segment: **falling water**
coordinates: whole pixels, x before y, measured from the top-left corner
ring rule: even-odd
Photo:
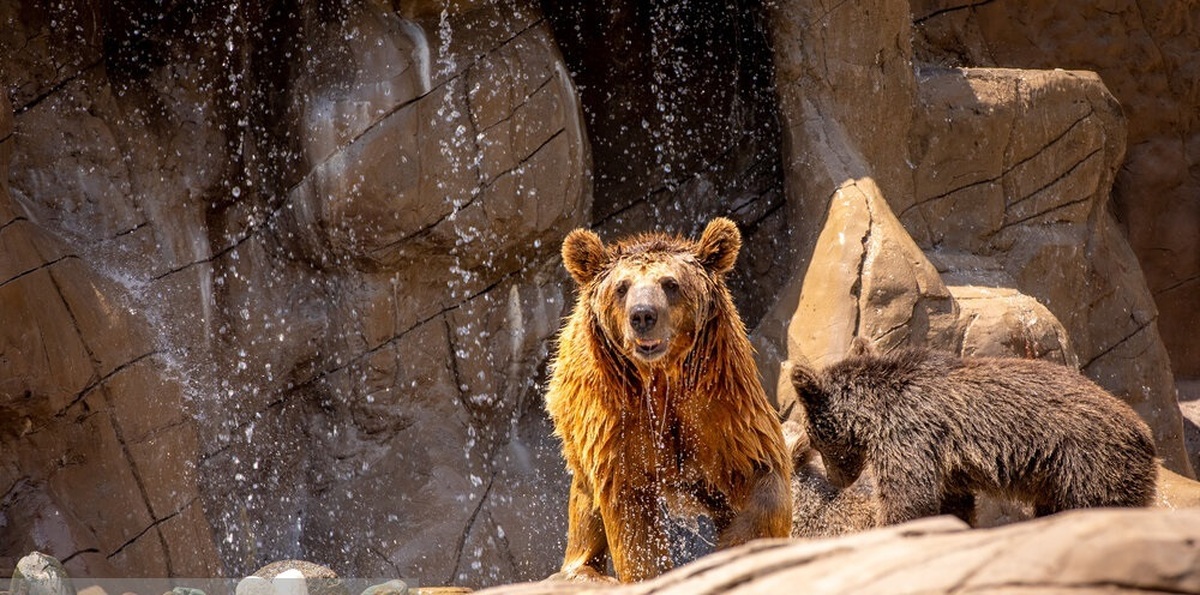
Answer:
[[[175,567],[215,563],[215,571],[239,576],[280,558],[309,558],[347,574],[375,574],[472,585],[541,577],[555,569],[565,536],[566,474],[540,403],[552,338],[573,296],[555,255],[563,233],[611,215],[592,206],[588,138],[579,119],[579,100],[555,38],[565,38],[534,4],[461,14],[453,3],[404,16],[367,3],[258,7],[236,2],[206,7],[195,15],[122,5],[105,24],[50,8],[55,23],[82,23],[75,49],[93,63],[52,62],[73,74],[21,116],[29,121],[58,100],[77,136],[66,135],[61,156],[79,176],[16,176],[13,186],[44,228],[63,237],[82,262],[119,288],[96,303],[149,329],[154,371],[137,389],[152,408],[181,412],[178,425],[158,429],[152,438],[184,436],[168,455],[183,468],[170,486],[191,508],[153,510],[152,537],[169,544]],[[679,87],[696,60],[674,47],[698,8],[686,4],[655,7],[642,64],[651,101],[635,121],[651,144],[627,179],[653,179],[669,193],[632,192],[649,207],[629,214],[642,227],[693,225],[708,215],[683,208],[685,194],[717,186],[694,157],[694,115],[681,110],[696,91]],[[212,548],[182,546],[169,531],[198,516],[212,530]],[[92,155],[89,143],[115,148],[110,162]],[[50,203],[62,196],[78,197],[73,210]],[[24,148],[41,140],[22,129]],[[595,203],[613,200],[609,185]],[[580,50],[604,39],[580,39]]]

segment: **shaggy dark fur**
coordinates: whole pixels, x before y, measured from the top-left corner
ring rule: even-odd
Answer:
[[[876,527],[878,508],[873,481],[865,475],[848,488],[840,489],[829,481],[823,471],[818,452],[812,448],[810,440],[798,423],[789,421],[784,423],[784,439],[792,453],[794,468],[792,478],[793,514],[792,537],[813,538],[828,537],[858,532]]]
[[[1129,407],[1074,370],[1045,361],[1003,358],[963,358],[918,348],[901,348],[890,354],[877,354],[866,340],[856,339],[847,358],[819,372],[800,362],[794,366],[792,381],[807,411],[809,438],[823,457],[830,479],[843,487],[853,481],[868,466],[877,483],[880,524],[891,524],[948,512],[972,523],[975,491],[1033,503],[1038,517],[1072,508],[1150,505],[1155,495],[1155,450],[1150,429]]]

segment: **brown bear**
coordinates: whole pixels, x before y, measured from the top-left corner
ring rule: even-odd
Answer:
[[[878,512],[878,506],[873,483],[866,475],[847,488],[840,489],[828,480],[821,465],[819,452],[812,448],[810,439],[797,422],[788,421],[783,423],[785,442],[791,451],[794,469],[791,483],[793,499],[792,537],[803,538],[829,537],[858,532],[876,527]]]
[[[941,513],[954,514],[972,524],[975,492],[1032,503],[1038,517],[1071,508],[1115,506],[1148,506],[1155,497],[1156,455],[1150,430],[1131,408],[1070,368],[1044,361],[1009,358],[964,358],[920,348],[903,347],[881,355],[864,339],[854,339],[849,356],[819,372],[800,361],[794,364],[792,380],[808,418],[807,433],[826,464],[830,479],[843,487],[854,481],[866,466],[876,480],[880,525],[893,524]]]
[[[756,538],[789,536],[791,517],[789,485],[791,462],[782,437],[780,420],[761,386],[747,334],[724,281],[741,247],[741,235],[732,220],[712,219],[697,242],[653,232],[605,245],[595,233],[580,228],[568,234],[561,249],[565,266],[578,285],[578,299],[560,334],[545,402],[573,477],[569,494],[567,546],[559,578],[603,578],[609,553],[618,578],[627,582],[654,577],[672,566],[664,508],[678,514],[708,514],[718,532],[718,547],[734,546]]]

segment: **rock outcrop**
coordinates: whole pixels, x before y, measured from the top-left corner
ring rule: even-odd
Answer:
[[[556,261],[559,240],[590,215],[589,153],[577,93],[547,24],[534,3],[409,6],[405,15],[371,2],[342,7],[251,7],[156,13],[138,4],[79,3],[1,8],[0,75],[7,91],[0,107],[2,276],[0,280],[3,427],[0,466],[5,531],[0,538],[0,573],[26,551],[45,547],[81,576],[237,576],[272,558],[316,558],[350,576],[415,576],[427,583],[484,583],[551,571],[565,511],[564,472],[541,407],[538,377],[569,296]]]
[[[1200,323],[1194,315],[1200,268],[1200,182],[1193,173],[1200,161],[1197,149],[1199,78],[1196,71],[1200,56],[1200,8],[1189,5],[1147,3],[1124,0],[1102,5],[1074,2],[1052,4],[1026,0],[995,3],[966,2],[955,0],[918,0],[911,3],[916,59],[926,63],[947,66],[998,67],[1033,69],[1083,69],[1096,72],[1121,105],[1126,118],[1127,148],[1112,191],[1114,214],[1139,261],[1160,316],[1158,327],[1177,374],[1189,378],[1200,377],[1200,347],[1195,340]]]
[[[960,520],[950,517],[938,517],[834,539],[807,541],[760,541],[716,554],[645,583],[613,587],[551,582],[516,585],[481,591],[485,595],[526,595],[597,591],[625,595],[645,593],[707,593],[766,594],[796,591],[823,594],[862,593],[1010,593],[1014,591],[1052,593],[1098,590],[1117,593],[1200,593],[1200,511],[1101,510],[1069,512],[1029,522],[992,529],[968,530]]]

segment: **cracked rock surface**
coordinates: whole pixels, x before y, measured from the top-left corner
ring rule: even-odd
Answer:
[[[1093,380],[1134,407],[1154,431],[1160,456],[1171,470],[1193,478],[1169,356],[1158,330],[1159,312],[1136,257],[1110,210],[1110,193],[1125,152],[1125,121],[1119,105],[1096,73],[1074,71],[944,67],[915,63],[908,3],[882,0],[833,7],[801,1],[773,3],[770,22],[778,42],[773,46],[785,139],[784,174],[794,251],[812,256],[796,267],[754,333],[761,373],[786,412],[793,398],[781,371],[796,356],[824,364],[842,357],[853,335],[866,336],[888,347],[906,341],[959,352],[1046,357],[1077,366]],[[1013,299],[965,302],[980,289],[1015,291]],[[993,321],[984,345],[970,335],[976,320]],[[832,31],[873,31],[869,36],[839,36]],[[871,93],[846,93],[844,89],[871,89]]]
[[[311,5],[262,4],[223,13],[221,7],[172,6],[155,13],[136,3],[1,4],[0,176],[0,412],[0,574],[33,548],[49,551],[79,576],[237,576],[284,557],[318,560],[346,576],[419,577],[427,584],[492,582],[551,570],[565,502],[562,465],[542,412],[538,379],[569,295],[555,260],[561,236],[586,222],[590,211],[589,156],[577,93],[540,9],[528,2],[466,4],[451,11],[415,5],[404,15],[374,3]]]
[[[719,553],[644,583],[611,588],[555,582],[516,585],[482,591],[488,595],[532,595],[545,593],[600,592],[627,595],[657,593],[701,593],[762,594],[791,592],[802,586],[805,593],[834,594],[864,593],[929,594],[972,593],[1200,593],[1200,511],[1103,510],[1069,512],[1001,528],[970,530],[956,517],[937,517],[829,540],[759,541]]]

